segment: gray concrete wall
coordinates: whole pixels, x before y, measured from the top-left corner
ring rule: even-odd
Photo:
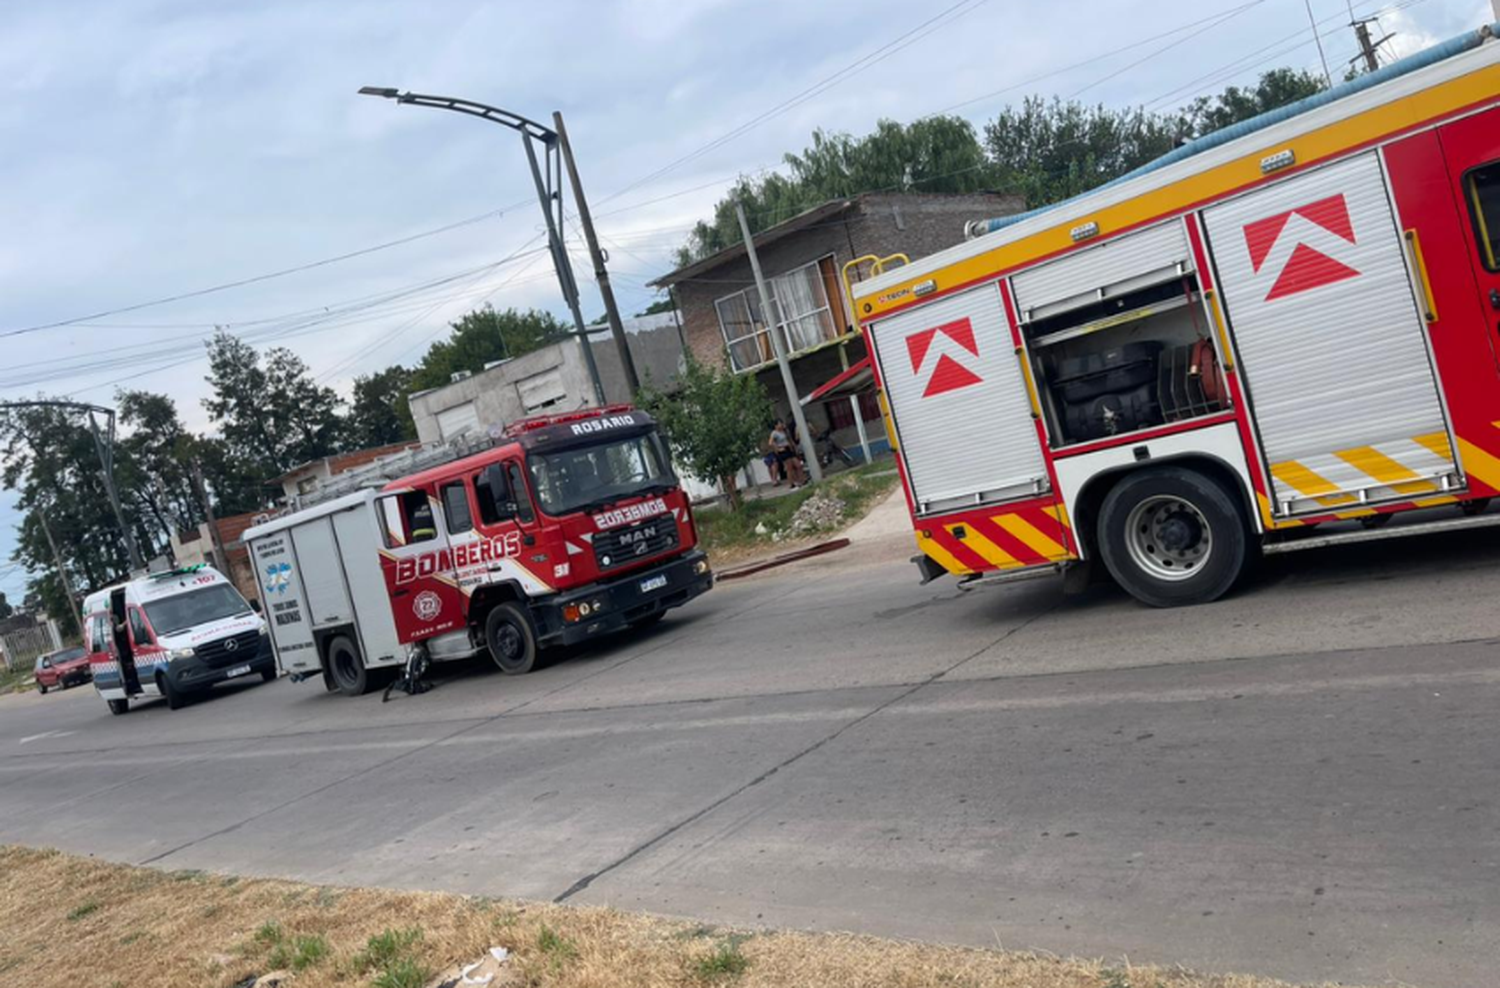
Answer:
[[[443,441],[437,418],[442,411],[473,402],[481,429],[499,427],[528,415],[521,397],[521,386],[526,381],[556,370],[564,384],[565,400],[547,410],[559,412],[595,405],[593,386],[578,340],[567,339],[524,355],[450,385],[414,395],[409,400],[419,440],[425,444]],[[681,337],[669,314],[665,319],[627,320],[627,325],[640,331],[626,333],[639,377],[662,385],[674,381],[683,364]],[[607,329],[591,331],[591,342],[608,403],[624,403],[632,401],[613,339]]]

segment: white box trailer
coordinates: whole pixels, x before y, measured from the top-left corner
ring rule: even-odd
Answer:
[[[358,646],[366,668],[398,667],[406,661],[406,648],[400,643],[383,577],[379,553],[380,533],[376,512],[377,491],[363,490],[258,525],[244,533],[261,586],[264,606],[279,670],[300,680],[321,673],[330,689],[334,687],[320,659],[332,637],[349,636]]]

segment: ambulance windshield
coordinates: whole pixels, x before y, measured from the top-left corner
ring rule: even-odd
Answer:
[[[231,585],[221,583],[145,603],[144,609],[157,636],[169,636],[206,623],[253,612],[242,596]]]
[[[629,497],[670,490],[678,485],[664,443],[658,433],[652,432],[610,442],[546,454],[531,453],[528,462],[537,498],[544,511],[554,516],[590,508],[598,508]]]

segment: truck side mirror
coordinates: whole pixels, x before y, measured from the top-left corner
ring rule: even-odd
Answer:
[[[262,605],[259,599],[251,599],[248,603],[253,611],[258,614],[262,613]]]

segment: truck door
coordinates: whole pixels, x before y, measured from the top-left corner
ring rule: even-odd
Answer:
[[[452,553],[437,506],[421,488],[385,495],[375,503],[385,545],[381,553],[382,567],[400,640],[404,643],[425,639],[463,627],[465,620],[465,600],[454,571]]]
[[[471,540],[466,577],[469,584],[515,582],[528,596],[546,592],[550,587],[537,578],[524,562],[526,554],[538,554],[546,549],[537,545],[539,522],[526,478],[526,472],[518,457],[491,464],[482,471],[445,489],[446,496],[467,498],[473,509],[470,519],[471,532],[463,537]]]
[[[1467,219],[1466,236],[1488,326],[1493,352],[1500,353],[1500,108],[1493,108],[1442,127],[1439,132],[1444,155],[1460,201],[1460,211]]]
[[[1272,479],[1274,515],[1320,514],[1455,489],[1462,482],[1447,421],[1406,244],[1394,216],[1380,157],[1374,150],[1264,187],[1205,210],[1203,214],[1263,456]]]

